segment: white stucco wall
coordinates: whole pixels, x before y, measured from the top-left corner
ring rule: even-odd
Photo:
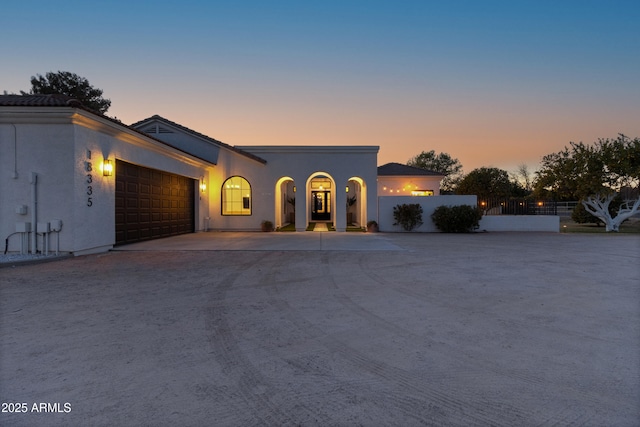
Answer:
[[[552,232],[560,232],[560,217],[549,215],[487,215],[482,218],[479,223],[479,231],[499,232],[499,231]]]
[[[405,232],[400,225],[394,225],[393,208],[397,205],[419,203],[423,209],[423,225],[412,230],[412,232],[439,232],[430,217],[437,207],[444,205],[449,206],[464,205],[477,206],[477,195],[445,195],[444,196],[422,197],[401,196],[393,197],[379,197],[379,230],[386,232]],[[497,232],[559,232],[559,216],[529,215],[486,215],[480,220],[478,231]]]
[[[30,222],[33,209],[29,179],[32,172],[37,173],[37,209],[38,223],[58,218],[64,222],[59,236],[60,251],[78,254],[108,250],[115,242],[115,175],[104,177],[101,169],[103,158],[113,159],[114,169],[116,159],[197,179],[207,177],[211,164],[190,156],[130,130],[125,127],[81,110],[65,107],[5,107],[0,120],[0,163],[3,173],[0,183],[0,236],[5,237],[14,232],[16,222]],[[203,200],[196,196],[196,229],[202,229],[203,218],[209,215],[209,205],[205,194]],[[20,251],[20,239],[14,235],[9,242],[9,251]],[[29,205],[27,216],[15,214],[16,206]],[[91,172],[87,168],[87,163],[91,164]],[[17,169],[17,179],[13,177]],[[17,132],[14,137],[14,125]]]
[[[274,192],[268,186],[269,174],[264,164],[255,160],[232,151],[221,149],[218,158],[218,163],[210,172],[207,188],[210,208],[210,228],[214,230],[258,230],[262,220],[272,217],[272,198],[269,193]],[[251,186],[251,215],[247,216],[222,215],[222,188],[225,181],[232,176],[239,176],[245,178]]]
[[[360,205],[354,209],[361,208],[366,220],[377,219],[376,199],[377,161],[378,146],[242,146],[238,148],[267,160],[262,177],[256,184],[255,192],[266,199],[260,201],[269,207],[266,211],[260,211],[264,219],[275,220],[275,185],[281,177],[289,177],[293,179],[296,187],[296,229],[301,232],[311,220],[311,199],[308,184],[311,177],[318,174],[330,177],[334,183],[334,188],[331,193],[334,223],[337,231],[344,231],[346,227],[346,189],[350,179],[356,177],[362,181],[364,194],[360,193]],[[273,201],[267,205],[268,200]]]
[[[473,195],[445,195],[443,196],[417,197],[409,196],[378,197],[379,220],[378,222],[380,231],[387,232],[405,232],[400,225],[394,225],[393,209],[396,205],[407,204],[420,204],[423,209],[423,225],[415,228],[412,232],[439,232],[430,217],[437,207],[444,205],[447,206],[466,205],[477,206],[477,196]]]
[[[74,167],[74,132],[72,126],[61,124],[26,124],[18,123],[12,124],[0,123],[0,170],[2,174],[0,181],[0,236],[3,241],[16,230],[15,223],[22,222],[33,223],[33,214],[36,213],[36,222],[48,222],[53,219],[60,219],[70,223],[73,215],[73,203],[70,199],[74,193],[74,176],[71,172]],[[60,246],[69,249],[72,244],[72,233],[60,233]],[[12,236],[9,240],[8,251],[20,251],[20,236]],[[18,214],[15,209],[21,206],[26,206],[26,215]],[[32,174],[37,174],[36,186],[31,184]],[[36,194],[37,210],[33,204],[33,192],[35,188]]]

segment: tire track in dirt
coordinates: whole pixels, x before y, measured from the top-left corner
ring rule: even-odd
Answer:
[[[378,328],[390,332],[395,338],[400,337],[409,345],[417,340],[428,343],[429,351],[438,353],[450,359],[455,352],[457,357],[458,350],[451,348],[445,343],[431,339],[423,335],[416,334],[382,317],[357,303],[341,289],[336,279],[337,275],[331,274],[331,282],[340,303],[348,309],[367,320]],[[452,360],[457,364],[456,375],[461,375],[475,376],[476,369],[469,369],[469,366],[477,365],[477,359],[467,357],[465,361],[456,359]],[[362,274],[369,277],[383,287],[389,288],[390,283],[376,275],[372,275],[370,267],[363,265],[363,260],[368,257],[359,257],[358,264]],[[486,413],[485,409],[490,405],[485,401],[474,403],[470,401],[450,397],[453,402],[464,403],[464,406],[470,406],[480,413]],[[533,415],[511,406],[510,413],[518,417]],[[429,380],[440,379],[445,379],[450,375],[443,373],[439,376],[429,375]],[[505,404],[501,401],[499,409],[504,410]],[[447,397],[439,392],[441,400]],[[431,392],[436,392],[434,388],[430,388]],[[491,422],[495,424],[495,420],[490,419]],[[392,289],[397,290],[395,285]]]
[[[322,411],[317,409],[317,405],[308,403],[318,398],[318,394],[314,389],[307,393],[301,392],[298,387],[294,388],[285,386],[278,390],[278,398],[279,404],[282,408],[286,408],[286,413],[297,424],[301,425],[307,423],[311,423],[319,425],[330,425],[335,422]],[[279,285],[293,283],[298,284],[306,280],[302,277],[298,276],[281,278],[280,276],[287,271],[287,266],[290,262],[289,257],[281,255],[283,254],[277,252],[273,253],[267,270],[262,272],[258,282],[269,295],[271,295],[271,290]],[[272,347],[267,350],[273,354],[274,350]],[[267,301],[271,306],[271,297],[269,296]]]
[[[534,370],[526,370],[506,367],[505,365],[499,366],[493,363],[479,359],[471,354],[457,349],[456,351],[468,362],[480,367],[485,371],[505,378],[514,379],[538,387],[545,388],[549,386],[548,380],[540,375],[536,375]],[[597,393],[591,388],[587,389],[569,386],[566,386],[571,389],[571,394],[577,397],[583,402],[588,402],[596,406],[601,404],[603,400],[608,400],[608,396]],[[589,335],[577,334],[573,331],[554,326],[554,327],[543,326],[537,325],[544,328],[546,337],[556,336],[560,339],[567,334],[578,336],[582,339],[587,341],[592,340],[600,341],[617,345],[622,343],[613,342]],[[395,286],[396,291],[422,300],[428,302],[429,298],[426,294],[404,286]],[[531,328],[531,324],[525,321],[515,318],[509,318],[508,321],[513,328],[514,325],[522,330],[526,330]],[[548,422],[554,421],[549,418]],[[609,402],[613,405],[616,402]]]
[[[442,354],[455,354],[460,361],[460,366],[468,366],[472,364],[483,371],[492,373],[497,376],[518,381],[544,389],[549,385],[547,380],[531,371],[524,371],[520,369],[511,369],[497,366],[493,363],[479,359],[467,352],[452,348],[449,344],[437,342],[441,346],[447,347],[447,351],[441,351]],[[398,286],[373,271],[369,266],[364,264],[365,258],[360,258],[359,263],[361,273],[383,287],[390,287],[395,291],[424,301],[429,303],[429,297],[423,293],[403,285]],[[574,416],[575,420],[568,421],[569,415],[564,414],[564,410],[557,414],[546,417],[543,425],[580,425],[586,414]],[[594,391],[571,387],[571,393],[583,402],[589,402],[596,406],[602,403],[604,397],[600,394],[596,394]],[[511,415],[516,415],[526,420],[539,418],[540,412],[529,410],[525,412],[520,408],[511,406],[507,412]],[[516,324],[523,328],[531,327],[525,321],[513,320]],[[385,321],[378,326],[383,328],[402,329],[392,324],[386,326]],[[500,402],[499,411],[505,412],[504,402]],[[423,336],[415,336],[421,339],[429,339]],[[483,402],[483,406],[489,406],[487,402]],[[557,331],[550,330],[549,333],[557,333]],[[377,316],[373,314],[373,322]]]
[[[382,401],[402,411],[406,419],[411,419],[421,424],[433,424],[433,417],[421,415],[421,412],[440,413],[441,409],[433,404],[425,405],[424,400],[394,392],[394,387],[388,387],[392,383],[383,384],[369,372],[365,379],[352,376],[346,378],[336,375],[324,366],[320,366],[322,359],[309,368],[308,363],[303,367],[304,361],[310,358],[308,350],[304,350],[306,357],[300,358],[290,352],[290,348],[270,349],[292,367],[297,369],[307,375],[311,372],[332,385],[332,389],[323,394],[319,394],[317,382],[310,393],[301,392],[299,388],[289,390],[287,398],[296,401],[314,401],[314,416],[323,420],[317,425],[329,425],[344,424],[345,419],[337,419],[330,415],[347,413],[354,402],[377,402]],[[351,354],[343,348],[344,344],[327,338],[327,333],[309,322],[283,298],[280,289],[293,281],[289,279],[280,279],[273,274],[265,274],[262,281],[271,296],[267,302],[285,317],[292,326],[301,331],[306,338],[329,350],[330,355],[342,354],[347,356]],[[342,357],[353,367],[354,357]],[[321,256],[321,263],[326,265],[326,259]],[[300,283],[300,277],[296,277],[295,283]],[[380,390],[380,385],[384,386],[384,394]],[[374,419],[371,422],[380,422]]]
[[[428,386],[429,378],[417,378],[415,374],[364,354],[347,343],[330,335],[312,323],[296,309],[280,298],[276,298],[279,293],[277,286],[273,285],[273,298],[269,302],[275,306],[279,312],[286,316],[292,324],[299,328],[308,336],[317,337],[332,354],[337,354],[350,363],[358,372],[367,373],[383,380],[389,391],[384,396],[384,400],[394,402],[395,407],[403,412],[406,417],[424,423],[430,423],[434,421],[432,417],[420,414],[420,408],[424,407],[426,402],[434,404],[437,409],[447,413],[447,422],[467,423],[499,425],[492,414],[485,410],[485,406],[454,397]],[[406,339],[418,338],[398,326],[355,304],[337,285],[333,274],[328,274],[323,278],[331,283],[334,298],[348,309],[380,328],[386,329]],[[329,266],[329,255],[323,254],[320,260],[321,264]]]
[[[233,272],[221,279],[215,289],[212,296],[212,306],[205,310],[206,328],[209,332],[209,343],[215,357],[227,377],[236,379],[237,391],[245,403],[252,411],[253,420],[248,422],[253,424],[257,421],[266,425],[290,425],[294,420],[269,398],[273,392],[269,383],[244,354],[233,331],[232,325],[229,324],[228,311],[227,292],[240,281],[243,275],[257,265],[261,265],[264,259],[269,257],[270,253],[264,253],[256,260],[249,261],[235,268]],[[238,405],[238,412],[243,413],[247,409]]]
[[[226,294],[234,285],[240,283],[244,274],[260,274],[259,283],[269,284],[273,282],[277,273],[286,259],[277,253],[264,253],[259,260],[250,262],[242,266],[236,273],[225,278],[216,288],[213,300],[214,306],[207,310],[207,328],[210,332],[210,343],[214,351],[216,358],[228,376],[237,379],[238,392],[248,406],[252,409],[254,417],[265,425],[298,425],[302,422],[310,422],[328,426],[332,421],[307,405],[300,398],[292,399],[286,396],[286,387],[266,378],[244,353],[240,346],[239,339],[233,331],[234,327],[229,322],[229,302]]]
[[[394,407],[403,412],[405,416],[425,424],[433,423],[434,419],[426,414],[420,414],[423,409],[431,407],[439,412],[446,413],[446,418],[440,420],[459,425],[482,424],[499,426],[494,417],[489,416],[482,407],[473,407],[475,414],[469,414],[469,403],[428,387],[428,378],[418,378],[415,374],[372,358],[351,346],[345,342],[326,334],[311,323],[294,308],[284,301],[275,299],[270,301],[275,306],[294,324],[309,335],[316,337],[331,354],[339,355],[355,368],[355,373],[365,373],[384,380],[383,385],[387,390],[384,396],[378,396],[381,401],[392,402]],[[413,395],[407,393],[407,390],[413,392]],[[380,382],[373,379],[372,383]]]

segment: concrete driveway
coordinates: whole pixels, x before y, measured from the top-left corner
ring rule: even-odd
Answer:
[[[416,425],[459,426],[638,426],[640,419],[640,241],[637,236],[516,233],[493,233],[462,235],[426,234],[276,233],[207,233],[123,247],[110,253],[0,269],[0,396],[3,403],[0,425],[21,426],[142,426],[240,426],[263,425],[343,426]]]

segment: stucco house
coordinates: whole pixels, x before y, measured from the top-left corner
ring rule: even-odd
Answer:
[[[0,95],[0,169],[3,175],[0,181],[0,236],[5,237],[8,251],[36,251],[53,250],[80,254],[104,251],[116,245],[184,233],[209,230],[258,230],[263,220],[269,220],[277,227],[293,222],[297,231],[304,231],[309,223],[315,221],[331,221],[338,232],[346,230],[348,220],[360,226],[377,217],[378,175],[377,160],[378,146],[232,146],[159,116],[153,116],[129,126],[89,110],[73,99],[59,95]],[[437,185],[421,187],[437,190]]]
[[[377,172],[378,177],[377,186],[377,193],[379,197],[400,196],[436,196],[440,195],[440,184],[445,175],[436,172],[398,163],[388,163],[378,167]]]

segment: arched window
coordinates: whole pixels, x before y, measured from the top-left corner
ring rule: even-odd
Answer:
[[[239,176],[234,176],[227,179],[223,184],[221,193],[222,195],[222,215],[251,215],[251,186],[247,180]]]

